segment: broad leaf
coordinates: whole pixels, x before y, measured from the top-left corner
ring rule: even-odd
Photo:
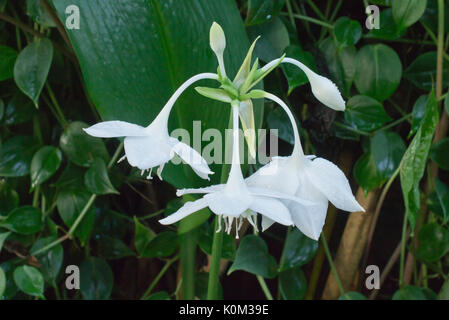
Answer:
[[[253,25],[263,23],[268,21],[278,14],[282,8],[285,0],[248,0],[248,9],[245,22],[246,25]]]
[[[410,26],[419,20],[423,14],[426,8],[427,0],[394,0],[392,3],[392,11],[393,17],[395,21],[400,28],[405,28]]]
[[[381,103],[374,99],[370,97],[362,95],[356,95],[349,99],[346,106],[347,108],[344,114],[346,122],[355,128],[367,132],[379,129],[382,125],[391,120],[391,119],[385,111]]]
[[[27,175],[30,171],[31,160],[38,146],[33,137],[27,136],[14,136],[2,144],[0,148],[0,176],[7,177],[19,177]]]
[[[362,35],[362,28],[359,22],[356,20],[349,19],[348,17],[341,17],[335,22],[334,29],[334,33],[337,40],[341,46],[348,46],[355,45],[360,39]]]
[[[108,174],[106,165],[103,159],[99,158],[95,158],[93,162],[90,167],[85,174],[84,178],[85,184],[88,190],[92,193],[101,195],[108,194],[119,194],[119,192],[115,189],[110,180]]]
[[[11,125],[28,122],[33,119],[33,117],[36,113],[36,109],[34,106],[32,101],[25,95],[22,92],[18,91],[8,102],[5,109],[5,113],[4,117],[5,117],[4,123],[7,125]]]
[[[296,66],[289,64],[282,64],[281,66],[284,72],[288,85],[288,95],[296,88],[304,84],[308,83],[308,79],[303,71]],[[316,66],[314,56],[309,52],[305,51],[298,45],[289,45],[285,50],[286,56],[300,61],[312,70],[316,70]]]
[[[447,170],[449,170],[449,138],[445,138],[439,141],[431,147],[429,157],[436,163],[437,163],[440,168]]]
[[[371,153],[374,161],[377,167],[378,171],[385,180],[389,179],[397,169],[400,163],[404,153],[406,149],[406,147],[401,137],[397,133],[390,131],[383,130],[376,133],[373,137],[371,141]]]
[[[427,95],[421,95],[415,102],[415,103],[412,110],[412,122],[409,137],[416,133],[420,126],[425,113],[425,109],[427,101]]]
[[[14,65],[18,54],[16,50],[10,47],[6,46],[0,45],[0,81],[2,81],[11,78],[13,75]]]
[[[427,262],[434,262],[439,260],[444,255],[449,252],[449,230],[435,223],[430,223],[423,226],[420,230],[418,236],[418,244],[419,242],[417,253],[416,253],[419,258]]]
[[[9,186],[6,182],[7,181],[0,181],[0,216],[5,215],[7,215],[9,212],[18,207],[19,203],[19,198],[18,193]]]
[[[436,77],[436,71],[437,51],[431,51],[420,55],[405,69],[404,73],[404,77],[411,82],[417,87],[426,91],[430,91],[435,85]],[[443,59],[443,74],[449,74],[449,63]],[[443,77],[443,88],[447,87],[449,83],[448,77]]]
[[[295,268],[280,272],[279,277],[279,289],[282,296],[285,300],[302,300],[306,292],[307,286],[307,281],[306,277],[304,273],[300,267]]]
[[[29,295],[39,297],[43,297],[44,287],[44,279],[41,273],[36,267],[26,266],[17,267],[14,271],[14,280],[19,289]]]
[[[59,168],[62,161],[62,155],[60,150],[52,146],[44,146],[36,152],[32,159],[30,171],[32,188],[48,180]]]
[[[436,178],[434,179],[437,198],[442,210],[444,223],[445,221],[446,223],[449,219],[449,187],[445,184]]]
[[[108,300],[112,292],[114,281],[113,273],[107,262],[102,259],[93,257],[90,257],[84,260],[80,266],[80,289],[85,300]]]
[[[4,220],[0,220],[0,226],[7,229],[20,234],[27,235],[33,234],[41,230],[43,226],[42,219],[42,212],[38,209],[34,207],[30,206],[24,206],[15,209],[9,213],[9,214]]]
[[[426,296],[421,288],[415,286],[409,285],[407,285],[395,292],[392,298],[392,300],[427,300]]]
[[[57,245],[42,253],[37,256],[38,261],[41,265],[40,269],[46,282],[50,283],[52,286],[56,286],[57,278],[62,266],[64,253],[63,248],[61,244],[57,244]],[[56,237],[45,237],[37,240],[29,251],[34,252],[48,245],[56,240]]]
[[[363,188],[366,193],[376,188],[381,186],[383,184],[384,180],[382,176],[378,170],[375,162],[371,153],[372,152],[367,152],[360,157],[357,161],[354,166],[353,173],[356,180],[359,185]]]
[[[318,248],[318,242],[309,238],[296,228],[294,228],[289,232],[285,242],[284,248],[282,254],[281,262],[280,271],[283,271],[303,266],[313,259]]]

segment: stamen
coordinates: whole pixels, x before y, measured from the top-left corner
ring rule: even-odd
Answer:
[[[238,219],[236,219],[235,224],[236,225],[235,228],[236,235],[236,239],[239,239],[239,235],[238,231],[239,231],[238,225],[239,225]]]
[[[143,176],[145,172],[145,170],[141,170],[141,176]]]
[[[229,219],[228,223],[228,227],[227,232],[229,236],[230,233],[232,228],[232,224],[234,217],[231,216],[227,218]]]
[[[159,178],[161,181],[163,180],[161,174],[162,174],[162,170],[163,170],[165,164],[163,164],[159,166],[157,170],[157,174]]]
[[[149,173],[147,177],[148,180],[152,180],[152,175],[151,177],[152,172],[152,168],[150,168],[149,171]]]
[[[222,223],[221,221],[222,219],[221,215],[218,215],[218,227],[216,231],[216,233],[220,232],[222,228]]]
[[[121,162],[125,159],[126,159],[126,154],[120,158],[117,162],[117,164]]]
[[[241,217],[239,217],[239,223],[237,228],[238,232],[241,228],[243,224],[243,218]]]
[[[227,232],[228,228],[228,222],[227,217],[223,217],[223,218],[225,225],[225,232]]]
[[[252,214],[251,216],[250,214],[247,218],[247,219],[249,222],[257,232],[259,231],[257,227],[257,226],[253,220]]]

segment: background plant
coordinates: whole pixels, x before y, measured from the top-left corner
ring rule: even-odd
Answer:
[[[208,46],[208,30],[213,20],[219,22],[231,38],[224,56],[228,72],[235,74],[248,49],[250,41],[261,35],[254,52],[262,64],[285,53],[335,81],[348,103],[345,114],[322,108],[310,94],[305,74],[287,65],[266,77],[263,87],[288,101],[300,124],[306,151],[335,161],[352,178],[358,201],[367,209],[367,214],[336,215],[335,208],[330,207],[321,243],[309,239],[297,231],[274,226],[263,234],[243,236],[239,242],[224,234],[221,298],[342,299],[445,299],[449,298],[448,263],[449,240],[448,129],[449,16],[448,1],[334,1],[284,0],[214,1],[200,0],[178,1],[166,6],[164,1],[74,1],[0,1],[0,296],[5,299],[60,298],[83,299],[166,299],[205,298],[214,226],[207,209],[170,228],[160,226],[156,220],[175,211],[192,196],[176,198],[174,188],[205,185],[185,166],[167,166],[163,173],[164,181],[148,181],[125,165],[115,163],[123,148],[118,140],[103,141],[85,135],[81,129],[101,120],[119,120],[148,125],[181,82],[194,73],[217,70],[216,60]],[[188,90],[177,104],[171,128],[184,127],[193,133],[192,122],[201,119],[205,128],[226,129],[229,110]],[[254,107],[256,127],[278,128],[282,152],[288,155],[294,138],[286,115],[269,102]],[[81,290],[68,290],[64,287],[66,265],[78,265],[82,274]],[[381,291],[365,289],[365,265],[377,264],[381,271]],[[80,30],[65,30],[66,6],[76,3],[82,12]],[[367,30],[365,8],[369,3],[380,6],[380,29]],[[221,178],[220,166],[212,166],[214,184]],[[249,173],[259,166],[248,166]]]

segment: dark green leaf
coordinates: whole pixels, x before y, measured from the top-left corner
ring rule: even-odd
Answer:
[[[33,137],[25,136],[14,136],[6,141],[0,148],[0,176],[7,177],[18,177],[28,175],[30,171],[31,160],[38,146]]]
[[[27,0],[26,3],[27,15],[35,22],[39,24],[44,27],[55,27],[56,25],[53,20],[50,16],[45,10],[42,6],[40,0]]]
[[[426,91],[430,91],[435,85],[436,75],[436,71],[437,51],[431,51],[420,55],[410,64],[404,72],[404,77],[411,82],[417,87]],[[449,74],[449,64],[443,58],[443,74]],[[449,83],[448,77],[443,77],[443,88],[447,87]]]
[[[57,245],[40,254],[36,257],[41,265],[40,269],[46,282],[50,283],[52,286],[56,286],[57,278],[62,266],[64,253],[63,248],[61,244],[57,244]],[[30,251],[35,252],[40,249],[48,245],[58,239],[55,237],[47,237],[39,239],[35,242]]]
[[[56,203],[59,214],[67,227],[71,227],[86,205],[92,195],[87,190],[75,187],[73,188],[64,188],[58,193]],[[75,234],[83,244],[89,239],[95,220],[95,210],[92,205],[76,229]]]
[[[36,109],[33,104],[33,103],[27,96],[20,92],[18,92],[10,99],[6,107],[5,112],[5,118],[4,123],[7,125],[11,125],[15,124],[24,123],[30,121],[36,113]]]
[[[303,71],[297,67],[293,65],[289,64],[282,64],[281,66],[287,80],[288,86],[288,95],[296,88],[304,84],[308,83],[308,79]],[[312,70],[316,70],[316,66],[314,56],[309,52],[305,51],[298,45],[289,45],[285,50],[286,56],[300,61]]]
[[[259,275],[265,278],[274,278],[277,274],[277,270],[276,259],[268,253],[268,249],[266,243],[261,237],[254,235],[246,235],[241,241],[237,250],[236,257],[228,272],[228,275],[237,270],[243,270],[256,275]]]
[[[113,287],[114,277],[111,269],[107,262],[102,259],[94,257],[90,257],[84,260],[80,266],[80,289],[85,300],[106,300],[110,297]]]
[[[147,299],[148,300],[170,300],[170,295],[165,291],[162,291],[151,294]]]
[[[347,103],[347,108],[344,114],[345,121],[355,128],[367,132],[372,131],[380,128],[382,125],[391,120],[391,119],[385,111],[381,103],[374,99],[370,97],[362,95],[358,95],[351,97]]]
[[[389,40],[393,40],[399,38],[404,34],[406,30],[399,27],[395,22],[393,18],[392,9],[388,8],[380,12],[379,19],[380,24],[379,25],[379,29],[374,28],[367,34],[366,38],[375,38]]]
[[[302,266],[306,264],[313,259],[315,255],[318,248],[318,242],[309,238],[296,228],[294,228],[289,232],[287,237],[285,243],[281,259],[282,263],[280,267],[280,271],[283,271]]]
[[[198,227],[208,220],[212,213],[211,212],[208,208],[204,208],[190,215],[183,219],[179,222],[178,233],[180,235],[188,232]],[[192,195],[186,195],[184,196],[183,197],[183,203],[196,200]]]
[[[307,281],[306,277],[304,273],[300,267],[295,268],[280,272],[279,277],[279,288],[283,299],[288,300],[302,300],[306,292],[307,286]]]
[[[381,130],[374,135],[371,141],[371,153],[374,161],[377,167],[378,171],[381,175],[383,179],[387,180],[391,177],[398,167],[405,151],[406,147],[401,137],[396,133],[391,131]]]
[[[267,118],[266,120],[268,129],[273,130],[278,130],[278,137],[283,140],[293,145],[295,141],[294,140],[293,128],[287,114],[285,112],[282,108],[276,108],[272,110],[267,114]]]
[[[356,180],[359,185],[363,188],[366,193],[376,188],[381,186],[383,184],[384,180],[379,172],[372,156],[371,152],[367,152],[360,157],[354,166],[353,173]]]
[[[424,23],[436,34],[438,33],[438,1],[432,1],[432,0],[427,2],[427,6],[425,11],[423,15],[420,20]],[[449,10],[444,10],[444,21],[449,21]],[[444,30],[446,34],[449,32],[449,23],[444,23]]]
[[[14,78],[17,85],[34,103],[37,107],[39,96],[45,83],[51,64],[53,56],[53,47],[51,41],[45,38],[43,39],[39,39],[29,45],[20,52],[15,63],[14,70]]]
[[[443,213],[443,217],[445,223],[449,220],[449,187],[445,184],[436,178],[435,177],[434,183],[435,181],[435,185],[436,193],[437,197]]]
[[[427,0],[394,0],[392,4],[392,11],[393,17],[399,28],[405,28],[410,26],[419,20],[423,14],[426,8]]]
[[[431,147],[429,155],[432,160],[441,168],[447,170],[449,170],[449,138],[444,138],[436,143]]]
[[[11,234],[10,230],[9,232],[4,232],[0,233],[0,254],[1,252],[1,251],[3,247],[4,242],[9,235]],[[0,296],[1,298],[1,294]]]
[[[347,292],[339,297],[338,300],[367,300],[367,298],[365,296],[358,292],[350,291],[351,292]]]
[[[4,181],[0,181],[0,216],[5,215],[7,215],[9,212],[18,207],[19,203],[19,198],[18,193],[14,190]]]
[[[88,167],[93,163],[95,158],[100,158],[107,162],[109,158],[109,156],[103,141],[101,139],[90,136],[81,129],[88,127],[87,124],[80,122],[72,122],[65,130],[60,139],[60,147],[71,161],[79,166]]]
[[[0,300],[2,300],[3,295],[6,289],[6,276],[2,268],[0,266]]]
[[[439,260],[444,255],[449,252],[449,230],[435,223],[431,223],[423,226],[420,230],[418,234],[418,242],[419,244],[417,252],[417,256],[421,259],[427,262],[434,262]]]
[[[110,194],[119,194],[119,192],[115,189],[110,180],[108,174],[106,165],[103,159],[99,158],[95,158],[93,162],[85,174],[84,178],[87,189],[92,193],[101,195]]]
[[[195,295],[201,300],[207,300],[208,278],[209,274],[204,272],[200,272],[195,275]],[[218,288],[217,299],[219,300],[223,299],[223,291],[220,281],[218,284]]]
[[[144,253],[148,250],[148,247],[151,241],[155,238],[156,234],[150,229],[146,227],[141,223],[139,221],[136,216],[135,218],[134,216],[135,228],[135,234],[134,241],[136,249],[140,257],[142,257]]]
[[[20,234],[27,235],[33,234],[41,230],[43,226],[42,221],[42,212],[38,209],[34,207],[30,206],[24,206],[15,209],[9,213],[9,214],[4,220],[0,220],[0,226],[12,231]]]
[[[215,234],[215,225],[213,222],[206,230],[206,231],[201,233],[198,243],[201,249],[205,254],[210,255],[212,254],[213,235]],[[235,260],[236,247],[234,237],[225,233],[223,234],[222,253],[222,258],[233,261]]]
[[[62,161],[62,155],[60,150],[52,146],[44,146],[37,151],[33,157],[30,170],[32,188],[48,180],[59,168]]]
[[[14,64],[18,55],[17,51],[11,47],[0,45],[0,81],[2,81],[10,78],[13,77]]]
[[[348,46],[355,45],[360,39],[362,35],[362,29],[360,24],[358,21],[350,19],[347,17],[341,17],[335,22],[334,29],[334,33],[337,40],[341,46]]]
[[[356,65],[355,84],[358,91],[362,94],[370,96],[379,101],[383,101],[391,96],[399,85],[402,73],[402,65],[398,56],[394,50],[383,44],[377,44],[373,45],[365,45],[358,53],[356,59]]]
[[[144,252],[141,255],[142,257],[147,258],[157,257],[159,258],[166,257],[174,253],[178,246],[178,238],[176,233],[171,231],[165,231],[167,232],[162,232],[156,235],[156,237],[150,241]]]
[[[411,129],[409,135],[409,137],[416,133],[420,126],[425,113],[425,108],[427,101],[427,96],[425,95],[421,95],[416,101],[413,107],[412,114],[412,120]]]
[[[392,300],[427,300],[427,299],[421,288],[415,286],[409,285],[407,285],[395,292],[392,298]]]
[[[26,266],[17,267],[14,271],[14,280],[19,289],[29,295],[39,297],[43,297],[44,287],[44,279],[40,271],[34,267],[24,265]]]
[[[104,236],[99,236],[97,240],[98,251],[101,256],[106,259],[119,259],[130,256],[134,256],[134,252],[124,243],[119,239],[114,238],[109,236]]]
[[[14,281],[14,277],[13,275],[16,264],[12,261],[14,260],[10,260],[0,264],[0,268],[2,269],[5,274],[6,278],[6,282],[5,289],[3,294],[3,298],[2,296],[0,296],[0,300],[5,300],[13,298],[19,290],[16,285]]]
[[[277,15],[282,8],[284,4],[284,0],[248,0],[248,9],[246,17],[245,24],[249,26],[263,23],[268,21]]]

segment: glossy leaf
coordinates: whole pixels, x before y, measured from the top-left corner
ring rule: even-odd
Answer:
[[[4,123],[7,125],[11,125],[23,123],[30,121],[36,113],[36,109],[33,104],[33,103],[27,96],[20,92],[18,92],[9,100],[5,109],[5,113],[4,117],[5,117]]]
[[[445,184],[436,178],[434,180],[436,192],[437,197],[443,213],[443,217],[445,223],[449,220],[449,187]]]
[[[37,151],[33,157],[30,170],[32,188],[48,180],[59,168],[62,161],[62,155],[60,150],[52,146],[44,146]]]
[[[341,17],[335,22],[334,29],[334,33],[337,40],[341,46],[348,46],[355,45],[360,39],[362,35],[362,29],[360,23],[356,20],[349,19],[348,17]]]
[[[80,264],[80,289],[85,300],[108,300],[112,292],[114,281],[113,273],[107,262],[102,259],[94,257],[89,257]]]
[[[412,228],[415,226],[418,211],[420,207],[419,190],[419,183],[423,176],[426,165],[428,155],[433,136],[439,117],[436,101],[433,90],[428,97],[423,120],[421,125],[405,153],[403,158],[400,172],[401,186],[403,194],[406,212]]]
[[[368,38],[375,38],[387,40],[394,40],[400,38],[407,30],[399,27],[394,20],[391,7],[380,12],[379,19],[379,29],[374,28],[365,36]]]
[[[9,213],[7,217],[3,220],[0,220],[0,226],[7,229],[20,234],[27,235],[33,234],[43,229],[42,218],[42,212],[38,209],[34,207],[30,206],[24,206],[15,209]]]
[[[73,4],[82,7],[82,21],[89,21],[79,30],[67,30],[68,34],[80,63],[84,79],[93,102],[103,120],[120,120],[147,126],[156,116],[177,88],[190,77],[200,72],[217,72],[217,62],[209,47],[209,28],[214,20],[221,25],[228,39],[224,59],[228,75],[232,78],[240,66],[249,48],[249,42],[236,4],[232,1],[218,1],[202,0],[165,2],[136,0],[110,1],[61,0],[53,3],[62,22],[66,20],[65,7]],[[192,124],[194,120],[201,120],[203,132],[209,128],[216,128],[223,134],[228,125],[229,109],[223,107],[222,103],[202,97],[191,88],[184,93],[174,107],[170,120],[169,129],[186,128],[192,135]],[[179,188],[210,184],[206,180],[198,179],[189,166],[168,164],[164,170],[164,179]],[[256,127],[259,128],[262,120],[262,101],[256,101],[255,110]],[[211,178],[211,183],[216,183],[220,180],[221,165],[211,165],[211,170],[216,173]],[[211,81],[200,81],[194,86],[208,86],[215,83]]]
[[[432,160],[436,163],[437,163],[440,168],[447,170],[449,170],[449,138],[444,138],[436,143],[431,147],[429,155]]]
[[[427,0],[394,0],[392,3],[392,11],[393,17],[395,21],[400,28],[405,28],[410,26],[419,20],[423,14],[426,8]]]
[[[383,130],[376,133],[373,137],[371,141],[371,153],[374,161],[377,167],[378,171],[381,175],[383,179],[387,180],[391,177],[398,167],[402,159],[404,153],[406,149],[406,147],[401,137],[397,133],[390,131]]]
[[[278,14],[282,8],[284,4],[284,0],[248,0],[248,9],[246,17],[245,24],[249,26],[264,23],[268,21]]]
[[[2,45],[0,45],[0,81],[6,80],[12,77],[13,77],[14,64],[18,55],[17,51],[14,49],[10,47]]]
[[[430,91],[435,86],[436,76],[436,71],[437,51],[431,51],[420,55],[405,69],[404,73],[404,77],[412,83],[417,87],[426,91]],[[443,74],[449,74],[449,63],[443,59]],[[449,83],[449,79],[445,76],[443,79],[443,88],[447,87]]]
[[[148,258],[156,257],[161,258],[169,256],[175,252],[178,246],[178,238],[176,233],[171,231],[166,231],[158,234],[151,240],[143,252],[142,251],[141,257]]]
[[[35,22],[44,27],[55,27],[56,25],[52,18],[50,16],[45,10],[42,6],[40,0],[27,0],[26,3],[26,12],[29,17]]]
[[[125,257],[134,256],[134,252],[121,240],[113,237],[102,235],[97,240],[97,245],[98,251],[103,258],[108,259],[120,259]]]
[[[91,137],[81,129],[89,127],[87,124],[80,122],[72,122],[66,128],[61,136],[59,141],[60,147],[69,159],[74,163],[80,166],[89,167],[97,157],[107,161],[109,160],[109,156],[103,141],[99,138]]]
[[[6,278],[6,282],[5,287],[3,294],[3,297],[0,296],[0,300],[4,299],[5,300],[12,299],[17,293],[19,289],[18,288],[15,283],[13,274],[15,269],[16,265],[12,260],[10,260],[0,264],[0,268],[2,269],[5,274]]]
[[[294,228],[289,232],[287,237],[285,243],[281,259],[282,263],[280,267],[280,271],[283,271],[303,266],[304,265],[311,261],[314,257],[318,248],[318,242],[309,238],[296,228]]]
[[[379,172],[372,156],[371,152],[367,152],[360,157],[357,161],[354,166],[353,173],[356,180],[359,185],[363,188],[366,193],[376,188],[381,186],[383,184],[384,180]]]
[[[0,253],[1,253],[3,246],[4,243],[7,238],[11,233],[10,231],[8,232],[4,232],[0,233]],[[0,296],[1,298],[1,294]]]
[[[287,80],[288,86],[288,95],[296,88],[300,86],[309,82],[305,74],[302,70],[295,66],[290,64],[281,64],[282,69]],[[285,49],[285,53],[287,57],[295,59],[300,61],[312,70],[316,70],[316,65],[315,60],[313,56],[310,52],[305,51],[298,45],[290,45]]]
[[[48,75],[52,61],[53,55],[53,45],[49,39],[43,38],[44,39],[39,39],[25,47],[19,54],[15,63],[14,70],[14,79],[17,85],[34,103],[37,106],[39,96],[42,90]]]
[[[338,300],[367,300],[367,298],[362,294],[358,292],[350,291],[351,292],[347,292],[339,297]]]
[[[18,267],[14,270],[14,280],[19,289],[29,295],[39,297],[43,297],[44,287],[44,279],[41,273],[37,268],[25,265]]]
[[[444,255],[449,252],[449,230],[435,223],[430,223],[423,226],[420,230],[418,234],[418,244],[417,256],[421,259],[427,262],[434,262],[439,260]]]
[[[381,103],[374,99],[370,97],[362,95],[357,95],[350,98],[347,103],[346,108],[344,115],[346,122],[355,128],[367,132],[372,131],[380,128],[382,125],[391,120],[391,119],[385,111]]]
[[[241,239],[237,252],[235,260],[228,271],[228,275],[237,270],[241,270],[267,278],[274,278],[277,274],[277,268],[275,258],[268,253],[268,248],[265,242],[261,237],[254,235],[248,235]]]
[[[267,118],[266,120],[268,129],[273,130],[277,130],[278,137],[283,140],[293,145],[294,143],[294,138],[293,129],[290,122],[288,116],[282,108],[276,108],[272,110],[267,114]]]
[[[399,85],[402,73],[402,65],[398,56],[394,50],[383,44],[377,44],[373,45],[366,45],[357,53],[356,64],[355,85],[361,94],[370,96],[379,101],[383,101],[391,96]]]
[[[61,270],[64,255],[63,248],[61,244],[57,244],[43,253],[40,254],[36,257],[41,265],[40,269],[43,275],[45,281],[49,283],[53,286],[55,286],[57,282],[57,278]],[[40,249],[48,245],[58,239],[55,237],[47,237],[38,239],[30,249],[31,252],[35,252]]]
[[[33,138],[29,136],[14,136],[2,144],[0,148],[0,176],[7,177],[20,177],[29,174],[31,162],[33,156],[38,146]]]
[[[4,181],[0,181],[0,216],[6,215],[14,209],[18,207],[19,203],[19,198],[18,193],[14,190]]]
[[[90,167],[85,174],[84,178],[85,184],[87,188],[91,193],[96,194],[102,195],[109,194],[119,194],[119,192],[115,189],[110,180],[108,174],[106,165],[103,159],[99,158],[95,158],[93,162]]]
[[[427,95],[421,95],[415,102],[415,103],[412,110],[412,122],[409,137],[416,133],[420,126],[425,113],[425,109],[427,101]]]
[[[392,298],[392,300],[427,300],[426,297],[421,288],[415,286],[409,285],[407,285],[395,292]]]
[[[295,268],[280,272],[279,277],[279,289],[283,299],[288,300],[302,300],[306,292],[307,286],[307,281],[306,277],[304,273],[300,267]]]
[[[156,234],[150,229],[145,226],[141,223],[139,221],[136,216],[134,218],[135,228],[135,232],[134,243],[137,251],[140,257],[142,257],[147,250],[150,243],[156,236]]]

